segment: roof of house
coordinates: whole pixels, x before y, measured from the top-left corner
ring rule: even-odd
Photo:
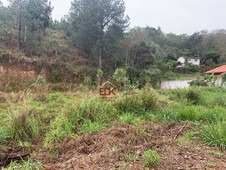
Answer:
[[[207,74],[218,73],[222,73],[226,72],[226,65],[224,65],[219,67],[218,67],[212,70],[206,72]]]

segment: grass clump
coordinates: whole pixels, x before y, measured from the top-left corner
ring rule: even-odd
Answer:
[[[79,120],[81,119],[80,115],[76,114],[77,113],[69,110],[69,112],[63,112],[63,111],[51,122],[49,132],[47,133],[46,134],[44,141],[44,147],[47,148],[53,144],[56,143],[60,142],[64,137],[72,137],[72,138],[76,137],[75,133],[75,129],[78,124]]]
[[[23,107],[21,107],[9,108],[6,113],[7,116],[8,124],[6,131],[10,132],[9,133],[12,137],[14,141],[26,141],[26,140],[30,141],[39,137],[40,133],[40,125],[36,118],[35,117],[32,108],[24,103]]]
[[[143,155],[144,161],[144,166],[147,167],[154,168],[158,166],[156,165],[158,165],[160,161],[160,157],[158,153],[156,152],[158,151],[152,150],[146,150],[148,151],[144,151]]]
[[[206,166],[208,166],[210,168],[216,168],[218,166],[217,163],[211,162],[207,162]]]
[[[124,114],[119,116],[119,121],[125,123],[133,125],[138,125],[142,123],[142,118],[130,113],[126,113]]]
[[[217,122],[219,123],[212,124],[208,124],[203,127],[201,131],[201,134],[206,144],[210,146],[222,148],[220,149],[226,149],[226,122]]]
[[[88,119],[84,121],[82,127],[81,125],[80,131],[84,133],[95,133],[101,131],[103,129],[107,126],[107,124],[101,121],[97,121],[93,122],[90,120]]]
[[[161,99],[158,93],[156,93],[156,91],[150,88],[146,88],[144,89],[139,91],[131,96],[122,97],[117,100],[114,104],[119,113],[133,113],[139,115],[143,115],[144,113],[157,110],[160,106],[160,104],[164,104],[165,102],[165,101]]]
[[[211,155],[213,155],[219,158],[222,157],[223,154],[219,151],[215,150],[214,150],[207,152]]]
[[[130,154],[126,155],[125,160],[126,162],[133,163],[139,159],[132,153],[128,153]]]
[[[23,163],[11,162],[10,165],[6,168],[1,169],[3,170],[38,170],[42,169],[42,165],[36,163],[30,159],[30,160],[22,162]]]
[[[197,139],[196,134],[196,132],[192,131],[188,131],[188,132],[184,134],[184,135],[179,137],[177,140],[181,145],[187,145],[191,144],[192,140]]]
[[[176,111],[170,108],[165,108],[167,109],[163,109],[157,116],[157,120],[162,122],[167,121],[176,120],[177,118],[177,116]]]
[[[189,104],[191,104],[195,105],[200,104],[202,99],[199,91],[192,89],[191,89],[186,93],[186,97]]]

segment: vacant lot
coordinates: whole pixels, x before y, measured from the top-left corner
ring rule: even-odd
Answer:
[[[28,90],[17,93],[2,93],[0,97],[1,102],[0,109],[0,113],[1,117],[0,122],[0,167],[5,167],[2,169],[43,169],[47,170],[66,169],[138,169],[226,169],[226,94],[223,89],[211,88],[193,88],[185,90],[154,90],[148,87],[141,90],[136,90],[129,95],[125,96],[119,94],[114,101],[108,102],[100,100],[97,91],[82,92],[73,90],[68,92],[49,92],[48,87],[43,86],[32,90]]]

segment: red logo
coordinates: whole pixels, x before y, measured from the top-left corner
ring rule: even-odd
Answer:
[[[110,82],[108,81],[106,82],[101,85],[99,89],[100,91],[99,90],[100,94],[99,92],[101,98],[103,99],[112,100],[116,95],[117,91],[117,87],[113,84]]]

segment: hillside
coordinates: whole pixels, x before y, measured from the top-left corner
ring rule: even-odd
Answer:
[[[49,0],[10,0],[9,6],[3,6],[0,0],[0,150],[0,169],[5,170],[131,170],[153,169],[160,170],[183,170],[187,169],[208,170],[226,170],[226,75],[222,74],[222,87],[214,87],[217,76],[204,74],[206,71],[226,63],[226,30],[204,31],[196,32],[192,35],[182,34],[166,33],[160,27],[156,28],[150,26],[129,28],[129,18],[125,13],[126,6],[124,0],[73,0],[70,12],[59,21],[53,21],[51,16],[53,8]],[[180,89],[161,89],[161,83],[166,80],[184,80],[188,82],[192,81],[188,88]],[[189,63],[187,59],[200,60],[200,64],[196,65]],[[178,61],[179,56],[186,60],[184,64]]]

